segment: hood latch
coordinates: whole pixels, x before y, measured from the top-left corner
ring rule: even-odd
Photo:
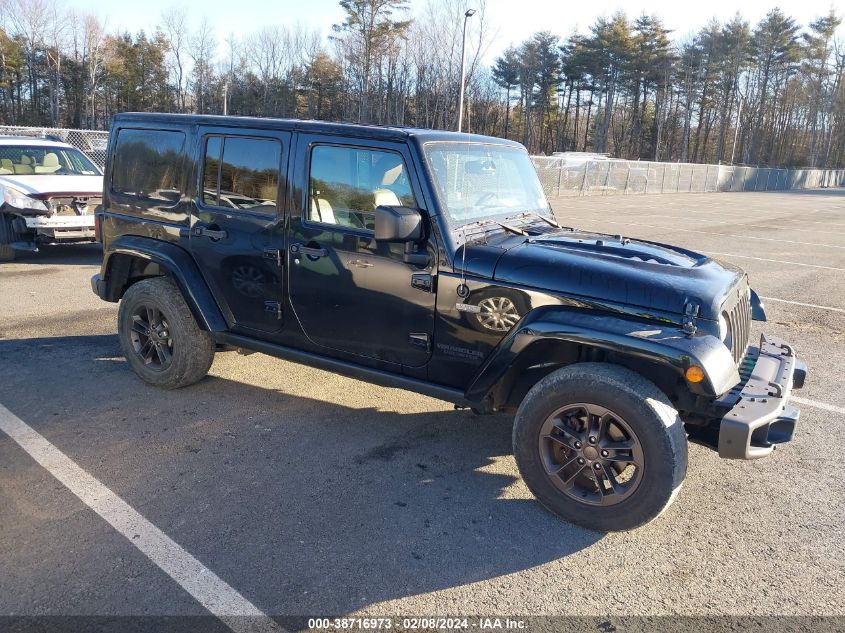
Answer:
[[[688,301],[684,307],[684,315],[682,319],[682,330],[689,336],[693,336],[697,330],[696,320],[698,316],[700,308],[699,304],[694,302]]]

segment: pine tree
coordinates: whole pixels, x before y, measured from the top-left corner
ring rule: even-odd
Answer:
[[[596,124],[596,132],[594,144],[595,152],[608,152],[608,137],[619,87],[629,81],[634,51],[631,26],[625,14],[618,12],[610,19],[600,18],[591,28],[591,36],[584,42],[593,59],[592,66],[598,69],[598,77],[602,85],[604,96],[604,107],[602,120]]]
[[[810,167],[816,167],[819,161],[820,138],[819,115],[825,118],[829,115],[832,104],[832,96],[826,88],[833,71],[830,62],[833,38],[842,20],[831,7],[829,14],[813,21],[810,25],[810,30],[803,34],[805,60],[802,68],[808,76],[809,131],[810,137],[808,161]]]
[[[776,80],[797,61],[799,50],[797,36],[799,28],[793,19],[784,15],[780,9],[776,8],[769,12],[753,33],[752,42],[754,54],[760,69],[760,85],[756,111],[756,119],[753,130],[750,154],[752,162],[759,163],[765,158],[762,151],[766,131],[771,131],[774,114],[774,106],[769,107],[768,99],[772,81]]]
[[[519,85],[520,72],[520,61],[516,49],[512,46],[507,49],[503,55],[497,58],[492,69],[492,75],[495,82],[500,86],[506,90],[506,97],[505,101],[506,107],[504,129],[504,137],[508,139],[511,99],[511,90],[515,88]]]

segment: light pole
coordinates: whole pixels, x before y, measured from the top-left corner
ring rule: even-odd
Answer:
[[[457,131],[462,132],[462,124],[465,86],[465,64],[466,32],[468,19],[474,15],[476,11],[473,9],[468,9],[465,13],[465,18],[463,24],[460,76]]]
[[[741,119],[744,99],[737,89],[738,96],[740,97],[738,107],[737,121],[736,125],[731,154],[731,158],[730,163],[734,165],[735,151],[738,138],[739,129],[741,125]]]

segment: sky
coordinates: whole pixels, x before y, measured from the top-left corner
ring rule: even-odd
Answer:
[[[643,13],[659,15],[676,39],[684,39],[714,17],[722,22],[727,21],[740,9],[743,16],[754,24],[776,5],[803,26],[836,5],[829,0],[746,0],[741,3],[734,0],[655,0],[650,2],[639,0],[583,1],[573,2],[561,0],[487,0],[487,16],[495,37],[486,56],[488,63],[512,43],[518,44],[536,31],[549,30],[564,37],[574,30],[584,31],[601,15],[609,16],[623,8],[631,18]],[[237,36],[248,34],[267,24],[302,24],[328,35],[332,25],[343,20],[343,12],[336,0],[278,0],[271,2],[264,0],[207,0],[192,2],[176,2],[169,0],[70,0],[68,4],[83,13],[92,13],[106,20],[110,31],[121,30],[154,29],[164,11],[171,6],[184,6],[193,25],[197,25],[203,15],[207,16],[221,42],[232,32]],[[422,5],[425,0],[411,0],[411,5]],[[840,27],[839,35],[845,35],[845,28]]]

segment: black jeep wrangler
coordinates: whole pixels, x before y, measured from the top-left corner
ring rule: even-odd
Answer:
[[[682,248],[617,236],[587,233],[557,225],[524,147],[496,138],[437,131],[253,118],[144,114],[115,116],[110,137],[102,207],[96,226],[105,249],[101,273],[92,279],[93,290],[105,301],[120,302],[118,334],[128,363],[145,382],[167,389],[191,385],[206,376],[216,350],[237,348],[265,353],[376,383],[423,393],[484,413],[514,413],[513,451],[525,483],[545,506],[570,521],[603,531],[632,529],[654,518],[670,504],[686,476],[688,439],[713,447],[723,458],[758,459],[792,437],[799,413],[788,402],[792,388],[802,387],[807,370],[788,343],[764,335],[758,345],[749,346],[751,319],[765,320],[763,307],[743,271]]]

